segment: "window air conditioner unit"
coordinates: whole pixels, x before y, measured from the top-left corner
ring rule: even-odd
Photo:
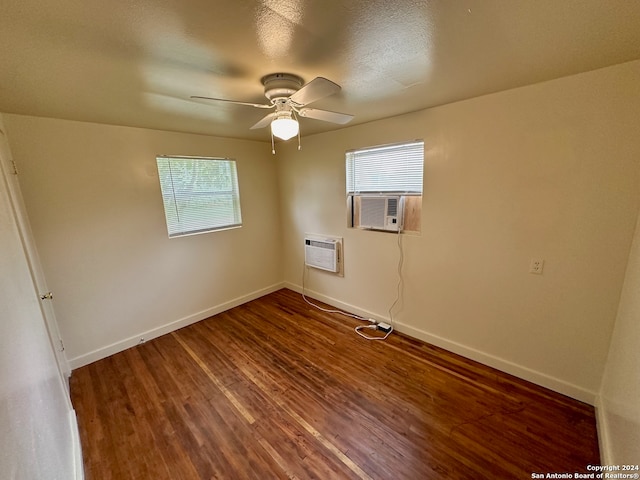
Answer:
[[[339,260],[340,242],[336,240],[332,239],[323,240],[311,238],[305,238],[305,265],[331,272],[338,273],[340,265]]]
[[[359,227],[371,229],[398,232],[402,230],[403,217],[404,197],[397,195],[380,195],[376,196],[360,196]]]

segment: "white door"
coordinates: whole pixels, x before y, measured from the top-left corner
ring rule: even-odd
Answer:
[[[8,192],[16,219],[20,236],[27,259],[36,290],[41,298],[41,309],[46,323],[49,336],[61,374],[65,380],[65,385],[68,389],[68,379],[71,373],[70,367],[64,351],[64,344],[59,332],[52,304],[54,299],[53,295],[49,290],[41,268],[39,257],[35,248],[31,230],[27,217],[20,189],[16,167],[12,160],[7,139],[0,122],[0,161],[3,165]]]
[[[55,479],[66,480],[83,478],[82,465],[75,416],[64,380],[49,335],[25,246],[10,188],[10,177],[4,160],[0,162],[0,478],[10,480],[28,479],[33,480]],[[0,132],[0,144],[7,141]],[[0,150],[0,156],[6,154],[6,150]],[[0,131],[2,130],[2,119],[0,115]]]

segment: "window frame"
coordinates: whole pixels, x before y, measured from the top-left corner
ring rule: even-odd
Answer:
[[[345,156],[347,208],[347,227],[365,230],[372,230],[386,232],[390,231],[359,226],[357,214],[360,208],[360,201],[362,197],[381,196],[402,196],[404,207],[402,228],[395,233],[421,233],[421,222],[422,200],[424,185],[424,140],[420,139],[406,141],[365,147],[346,151]],[[396,151],[405,147],[412,148],[415,144],[418,148],[421,159],[418,166],[417,158],[408,158],[405,167],[400,166],[401,171],[404,167],[405,171],[392,178],[391,183],[396,185],[386,188],[366,188],[381,182],[378,177],[388,178],[388,174],[376,172],[376,167],[389,168],[394,160],[402,160],[402,154]],[[361,171],[357,171],[357,159],[352,156],[357,153],[374,152],[371,165],[365,165]],[[381,162],[380,155],[385,150],[392,152],[389,158]],[[414,156],[418,153],[410,151],[409,155]],[[366,178],[360,183],[358,177]],[[415,188],[418,184],[419,179],[419,188]]]
[[[236,160],[231,158],[175,155],[157,155],[156,162],[163,206],[165,222],[169,238],[176,238],[238,228],[242,227],[242,218],[237,164]],[[192,184],[191,187],[198,190],[176,192],[176,183],[171,165],[172,161],[182,163],[203,161],[224,163],[229,170],[227,180],[230,187],[226,190],[218,190],[216,184]],[[218,211],[207,209],[201,218],[194,205],[188,205],[198,198],[211,201],[225,197],[230,205],[230,209],[226,216],[226,222],[215,221]],[[186,221],[180,221],[180,210],[188,217]],[[160,170],[165,167],[169,167],[169,178],[165,177],[167,173]],[[166,181],[170,183],[171,189],[165,188]],[[182,210],[178,206],[181,202],[185,205]],[[174,212],[178,219],[174,218]]]

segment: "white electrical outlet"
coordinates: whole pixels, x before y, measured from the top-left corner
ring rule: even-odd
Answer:
[[[543,273],[544,261],[544,259],[540,259],[534,258],[535,259],[531,259],[529,271],[529,273],[533,274],[537,274],[539,275]]]

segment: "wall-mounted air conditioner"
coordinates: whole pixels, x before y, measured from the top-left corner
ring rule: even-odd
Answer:
[[[337,239],[322,239],[305,237],[305,265],[316,268],[336,273],[340,272],[340,241]]]
[[[360,196],[359,223],[359,227],[372,229],[398,232],[402,230],[403,217],[404,197],[397,195],[379,195],[375,196]]]

